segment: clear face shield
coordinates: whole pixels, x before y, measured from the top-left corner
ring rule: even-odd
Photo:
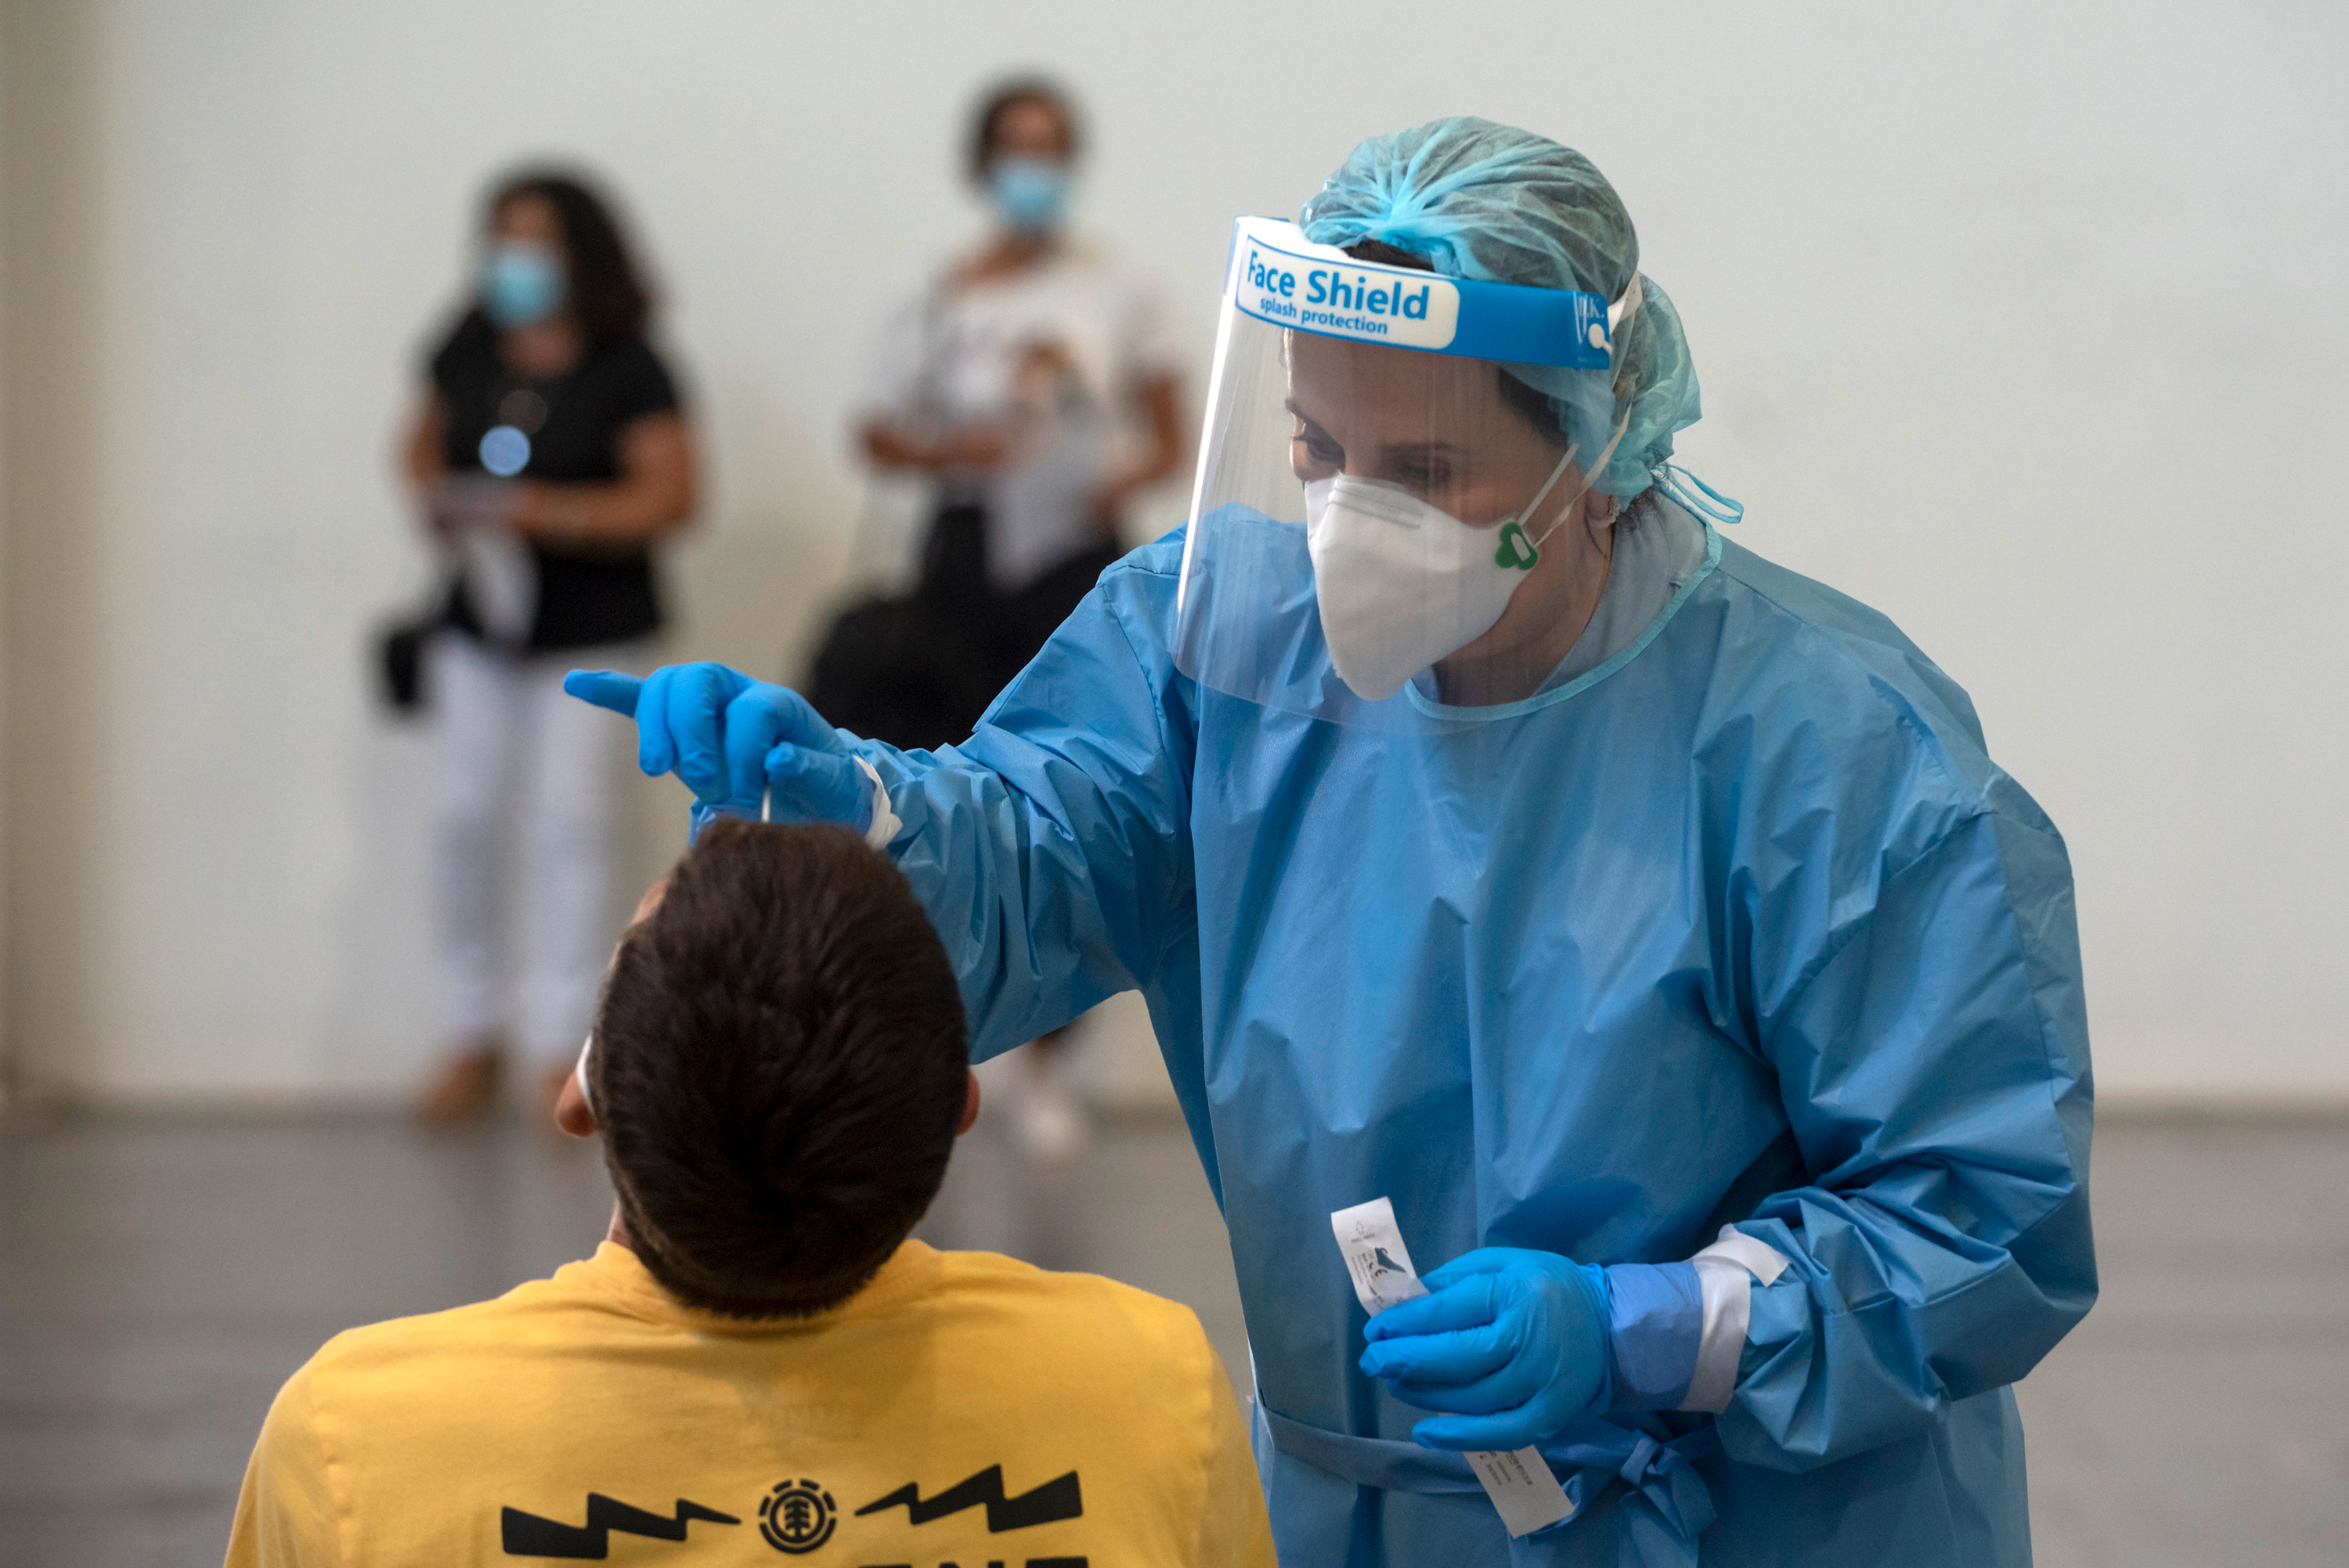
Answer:
[[[1614,304],[1594,294],[1467,281],[1414,269],[1359,262],[1275,220],[1240,221],[1226,284],[1178,602],[1176,665],[1206,686],[1275,708],[1335,721],[1415,730],[1446,723],[1452,689],[1527,696],[1563,658],[1604,574],[1603,525],[1586,514],[1590,476],[1602,470],[1624,428],[1609,355],[1625,315],[1638,306],[1638,282]]]

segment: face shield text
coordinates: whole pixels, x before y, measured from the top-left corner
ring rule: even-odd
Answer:
[[[1334,266],[1320,259],[1295,256],[1247,240],[1243,245],[1234,283],[1234,303],[1248,315],[1278,325],[1413,348],[1441,349],[1453,342],[1459,313],[1459,293],[1453,281],[1433,275],[1376,268],[1356,269]]]

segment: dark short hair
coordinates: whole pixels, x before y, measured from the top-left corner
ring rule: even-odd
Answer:
[[[1002,120],[1012,109],[1023,104],[1038,104],[1054,112],[1064,129],[1067,151],[1071,162],[1078,157],[1081,141],[1080,118],[1070,95],[1060,85],[1042,76],[1020,76],[999,83],[983,95],[973,119],[967,156],[967,172],[974,181],[984,181],[999,139]]]
[[[610,203],[580,176],[554,170],[535,169],[511,176],[495,186],[483,211],[485,231],[510,203],[533,197],[547,201],[555,211],[564,235],[569,305],[588,337],[600,342],[642,335],[651,313],[652,297]]]
[[[895,865],[847,830],[828,825],[764,825],[725,818],[712,823],[678,867],[657,910],[621,941],[600,1000],[591,1065],[591,1095],[626,1229],[647,1269],[680,1302],[748,1319],[804,1315],[838,1304],[866,1283],[916,1225],[941,1186],[967,1090],[968,1030],[956,977],[924,910]]]

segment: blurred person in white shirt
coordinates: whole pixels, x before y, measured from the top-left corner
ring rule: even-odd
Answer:
[[[1187,454],[1176,360],[1156,298],[1095,243],[1071,235],[1066,222],[1080,146],[1079,119],[1066,93],[1044,80],[1022,77],[987,93],[974,119],[967,169],[993,214],[987,235],[894,314],[884,330],[857,434],[863,451],[881,471],[926,482],[928,523],[912,596],[868,603],[843,616],[818,659],[809,696],[830,721],[905,748],[935,748],[966,739],[995,694],[1015,676],[1123,552],[1121,521],[1133,494],[1174,474]],[[1030,1051],[1016,1099],[1027,1146],[1048,1157],[1073,1153],[1086,1135],[1081,1110],[1068,1084],[1058,1031]]]

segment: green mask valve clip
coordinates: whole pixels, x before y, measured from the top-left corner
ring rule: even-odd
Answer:
[[[1538,551],[1527,537],[1520,523],[1512,521],[1499,531],[1499,544],[1495,556],[1496,564],[1504,569],[1528,570],[1539,560]]]

